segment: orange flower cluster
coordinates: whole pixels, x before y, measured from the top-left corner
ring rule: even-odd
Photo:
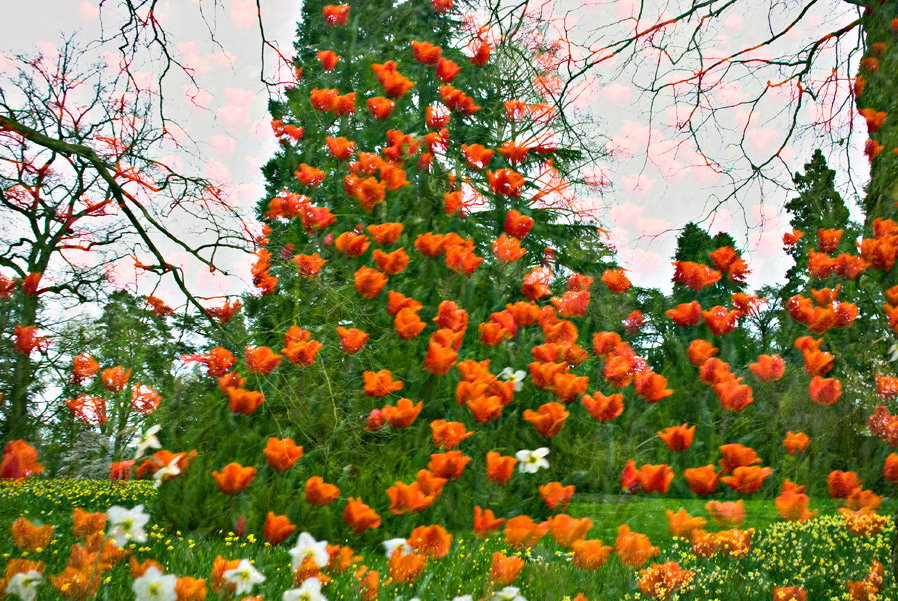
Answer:
[[[726,410],[734,412],[739,412],[753,402],[753,393],[750,385],[742,384],[743,378],[736,378],[735,373],[731,372],[728,364],[715,357],[707,359],[700,367],[700,378],[703,383],[712,387],[716,394],[722,407]]]
[[[231,412],[248,416],[255,412],[265,399],[263,393],[256,391],[247,390],[243,388],[246,382],[246,378],[241,378],[233,372],[219,379],[219,388],[228,398]]]
[[[104,578],[103,574],[110,570],[127,556],[131,551],[117,547],[111,538],[106,538],[102,533],[98,532],[88,537],[84,544],[78,543],[72,545],[66,566],[60,574],[50,576],[49,579],[53,587],[64,596],[71,599],[90,599],[96,595]]]
[[[725,246],[717,249],[709,254],[716,269],[721,272],[727,273],[730,281],[740,283],[744,283],[747,276],[750,271],[747,264],[732,246]]]
[[[694,575],[691,571],[680,568],[678,563],[671,561],[661,564],[653,564],[647,569],[640,571],[637,583],[640,590],[645,594],[655,599],[666,601],[680,589],[691,581]]]
[[[108,421],[106,410],[106,399],[84,394],[75,398],[66,400],[66,405],[72,412],[75,418],[85,423],[96,426],[104,424]]]
[[[278,278],[270,274],[270,264],[271,256],[270,252],[263,248],[254,253],[257,257],[256,261],[253,265],[251,271],[253,278],[253,283],[263,296],[271,293],[274,289],[278,282]]]
[[[216,470],[212,472],[212,476],[215,480],[220,491],[229,495],[233,495],[242,491],[254,481],[257,472],[255,467],[245,467],[237,463],[230,463],[224,467],[221,472]]]
[[[702,264],[686,261],[677,261],[672,263],[675,268],[674,276],[672,281],[676,284],[684,285],[689,288],[697,292],[718,282],[722,276],[720,272]]]
[[[634,460],[629,460],[625,466],[621,478],[622,490],[629,492],[636,492],[641,491],[646,493],[657,492],[666,494],[670,485],[674,478],[674,473],[671,467],[665,464],[655,465],[644,464],[637,471]]]
[[[18,480],[44,472],[44,466],[37,461],[38,453],[36,449],[24,440],[19,439],[10,441],[5,447],[0,465],[0,479],[9,479]]]
[[[183,363],[196,362],[206,366],[208,376],[218,378],[225,376],[237,361],[236,357],[226,349],[222,347],[216,347],[202,354],[186,355],[182,355],[181,359]]]
[[[741,530],[737,529],[725,530],[711,533],[698,529],[692,532],[692,550],[695,555],[709,558],[719,552],[726,556],[735,557],[740,557],[745,555],[749,552],[754,529]]]
[[[627,525],[621,525],[618,530],[618,535],[615,544],[614,550],[620,559],[621,563],[635,569],[640,568],[650,559],[659,555],[659,551],[658,547],[652,546],[649,539],[646,535],[634,532],[633,533]]]
[[[310,93],[310,100],[313,107],[320,112],[331,112],[338,117],[347,115],[355,112],[355,91],[340,96],[337,89],[313,89]]]
[[[444,85],[440,87],[440,96],[444,103],[451,109],[455,110],[463,115],[469,116],[482,108],[474,103],[474,99],[461,91],[449,85]],[[451,61],[446,61],[439,64],[437,70],[437,74],[443,81],[454,79],[456,73],[452,74],[458,67]],[[440,76],[442,70],[443,77]]]
[[[855,304],[845,302],[837,303],[840,284],[833,289],[826,288],[810,291],[817,303],[817,307],[810,299],[797,295],[790,298],[787,304],[787,309],[790,315],[794,320],[805,324],[814,334],[823,334],[833,327],[842,328],[850,327],[857,316],[858,310]]]
[[[322,344],[315,340],[311,340],[311,333],[294,325],[285,333],[285,347],[280,351],[292,364],[297,365],[309,366],[313,364],[318,352],[323,348]]]
[[[817,514],[817,511],[809,512],[809,497],[804,492],[806,486],[799,486],[787,479],[785,480],[781,494],[774,500],[778,511],[783,519],[789,521],[798,521],[803,523]]]
[[[738,325],[738,321],[742,316],[742,312],[738,309],[728,312],[726,307],[722,306],[716,306],[708,310],[703,310],[702,315],[713,336],[722,336],[732,332]]]

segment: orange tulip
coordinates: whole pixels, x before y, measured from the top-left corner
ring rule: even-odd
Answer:
[[[788,479],[784,482],[781,495],[775,498],[775,503],[778,511],[783,519],[789,521],[799,521],[803,523],[817,514],[817,511],[808,512],[809,498],[804,492],[806,486],[797,486]]]
[[[677,513],[667,510],[665,512],[667,516],[671,535],[675,537],[691,538],[693,530],[702,529],[707,523],[706,519],[699,517],[693,517],[688,514],[685,509],[681,508]]]
[[[431,421],[432,437],[433,443],[438,446],[446,450],[454,449],[462,441],[474,435],[474,432],[466,431],[465,425],[459,422],[448,422],[442,419]]]
[[[402,398],[397,401],[396,407],[388,405],[381,410],[384,418],[389,425],[395,429],[401,429],[408,428],[415,420],[423,407],[423,402],[419,402],[416,406],[410,399]]]
[[[738,325],[738,321],[742,314],[738,309],[728,312],[725,306],[715,306],[709,310],[701,311],[706,323],[714,336],[721,336],[733,332]]]
[[[344,522],[351,527],[353,533],[358,534],[372,528],[378,528],[381,524],[381,518],[372,508],[362,502],[361,498],[350,498],[344,510],[343,517]]]
[[[483,424],[499,417],[502,411],[503,405],[499,397],[495,395],[490,395],[482,394],[466,401],[466,404],[477,422]]]
[[[393,223],[375,224],[367,226],[367,229],[376,243],[382,246],[389,246],[395,243],[401,234],[404,227],[402,223]]]
[[[462,455],[461,451],[455,450],[439,454],[431,454],[431,460],[428,464],[428,469],[437,476],[449,480],[457,480],[461,475],[471,458],[467,456]]]
[[[264,401],[264,396],[262,392],[233,388],[226,388],[225,393],[229,399],[229,407],[231,412],[248,416],[255,412]]]
[[[329,72],[333,70],[338,62],[341,60],[341,57],[336,55],[333,51],[327,50],[329,51],[320,51],[316,54],[319,61],[320,61],[325,72]]]
[[[72,524],[72,533],[75,538],[83,539],[99,532],[103,532],[105,528],[108,517],[106,513],[99,512],[95,513],[89,513],[80,508],[75,508],[73,512]]]
[[[766,382],[779,380],[783,375],[785,367],[785,363],[779,355],[759,355],[757,363],[751,363],[749,367],[756,377]]]
[[[772,474],[772,468],[768,467],[762,468],[759,466],[754,465],[752,466],[744,466],[735,468],[730,476],[721,477],[721,481],[739,494],[752,494],[758,491],[765,479]]]
[[[547,438],[551,438],[558,434],[569,414],[560,403],[554,402],[541,405],[538,411],[525,410],[523,414],[523,418],[532,424],[539,434]]]
[[[404,383],[400,381],[393,381],[391,371],[383,369],[377,372],[367,371],[363,372],[364,382],[364,389],[367,396],[379,398],[386,396],[403,388]]]
[[[363,266],[358,269],[355,274],[355,286],[357,291],[361,296],[371,299],[378,295],[382,291],[388,280],[388,277],[379,271]]]
[[[359,257],[367,250],[370,244],[366,235],[351,231],[340,233],[334,241],[334,246],[338,252],[345,254],[349,257]]]
[[[589,413],[592,418],[601,421],[611,421],[620,415],[624,411],[623,394],[613,394],[607,397],[598,391],[592,395],[584,395],[581,400],[582,403]]]
[[[503,225],[504,232],[508,235],[518,239],[523,239],[528,235],[534,224],[534,220],[530,217],[522,214],[516,210],[512,209],[506,215]]]
[[[473,526],[474,532],[478,537],[484,538],[499,528],[505,520],[505,518],[495,518],[493,511],[488,509],[484,511],[478,506],[475,506],[475,513]]]
[[[205,601],[207,593],[206,580],[192,577],[179,577],[176,582],[175,591],[178,601]]]
[[[577,540],[572,543],[571,547],[573,551],[573,563],[578,569],[587,570],[595,570],[600,568],[606,561],[612,550],[612,547],[603,545],[601,540]]]
[[[691,303],[686,303],[678,305],[675,309],[666,310],[666,314],[677,326],[686,327],[697,325],[700,321],[702,317],[702,310],[698,300]]]
[[[619,294],[625,292],[630,288],[631,284],[630,280],[626,277],[624,269],[604,270],[601,280],[604,282],[611,292]]]
[[[441,57],[437,63],[436,75],[438,79],[444,83],[448,84],[452,83],[461,70],[461,68],[458,64],[451,60]],[[443,86],[440,93],[443,94],[443,88],[450,88],[445,93],[444,99],[447,95],[453,103],[458,104],[463,108],[467,107],[467,103],[456,95],[451,92],[459,92],[450,86]],[[463,95],[469,101],[473,106],[473,100]],[[456,108],[465,114],[463,110]]]
[[[341,350],[348,354],[354,354],[360,351],[367,341],[369,336],[366,332],[354,328],[348,329],[338,326],[336,330],[341,339]]]
[[[862,482],[855,472],[845,472],[838,470],[834,470],[828,477],[828,486],[830,496],[835,499],[843,499],[847,498],[856,490],[861,488]]]
[[[666,464],[654,465],[644,464],[640,469],[638,473],[638,480],[641,485],[641,491],[648,493],[657,491],[666,494],[670,485],[674,478],[674,474],[672,468]]]
[[[636,393],[650,403],[655,403],[673,394],[674,390],[666,388],[667,382],[666,378],[659,374],[655,373],[650,369],[645,369],[636,373],[634,386]]]
[[[687,350],[687,355],[691,364],[700,368],[705,361],[718,353],[719,349],[709,342],[702,339],[696,339],[691,342]]]
[[[344,137],[332,138],[328,136],[325,139],[329,152],[334,159],[339,160],[346,160],[350,158],[357,148],[357,144]],[[336,104],[336,96],[334,101]]]
[[[722,457],[719,463],[724,473],[731,473],[738,467],[749,466],[757,463],[761,463],[761,460],[753,449],[739,444],[727,444],[720,447]]]
[[[394,327],[399,336],[404,340],[410,340],[419,335],[426,325],[420,318],[415,310],[411,308],[404,308],[399,311],[394,320]]]
[[[503,234],[493,242],[493,254],[501,263],[512,263],[523,257],[526,253],[526,249],[521,247],[520,242],[517,238],[509,237]]]
[[[66,400],[66,405],[72,412],[75,418],[85,423],[93,425],[104,425],[108,420],[106,412],[106,399],[81,394],[78,398]]]
[[[513,473],[514,468],[518,462],[517,458],[513,456],[503,456],[496,452],[491,451],[487,453],[487,475],[490,480],[501,485],[507,483]]]
[[[41,550],[49,545],[53,537],[53,525],[37,526],[25,517],[19,517],[13,523],[11,527],[11,535],[14,545],[19,549],[24,551],[33,552]]]
[[[729,411],[736,412],[741,412],[748,405],[753,403],[753,393],[751,387],[746,384],[742,384],[742,378],[730,379],[719,382],[713,385],[714,390],[717,394],[722,408]]]
[[[525,161],[531,149],[528,145],[522,145],[512,141],[506,141],[498,150],[512,165],[519,165]]]
[[[241,492],[252,483],[256,475],[256,467],[244,467],[237,463],[229,463],[221,472],[213,471],[212,476],[215,480],[221,492],[231,495]]]
[[[334,485],[324,482],[320,476],[312,476],[307,480],[305,494],[305,501],[310,504],[321,507],[327,506],[335,500],[340,494],[340,489]]]
[[[81,383],[93,377],[99,371],[100,367],[99,363],[86,353],[82,353],[73,359],[73,364],[72,377],[74,381]]]
[[[328,5],[323,8],[323,14],[326,21],[331,27],[340,26],[344,26],[347,22],[350,9],[350,5]]]
[[[515,198],[520,197],[521,190],[526,182],[525,178],[520,174],[511,169],[500,169],[495,172],[489,171],[487,175],[491,190],[495,193],[501,195]]]
[[[689,448],[693,441],[696,426],[689,427],[687,423],[682,425],[670,427],[661,432],[656,433],[663,440],[669,449],[674,452],[681,452]]]
[[[311,187],[318,187],[323,180],[326,174],[321,170],[310,166],[304,163],[301,163],[298,171],[294,172],[294,176],[300,184]]]
[[[810,442],[809,437],[805,434],[800,432],[796,433],[790,430],[783,442],[784,445],[790,455],[794,455],[798,453],[804,452],[807,448]]]
[[[273,352],[270,348],[265,346],[255,347],[246,346],[246,359],[247,371],[254,374],[269,375],[280,363],[283,357]]]
[[[574,542],[579,540],[583,540],[591,528],[594,523],[588,518],[575,519],[566,514],[561,513],[553,516],[546,520],[545,524],[549,527],[549,532],[558,544],[563,547],[571,548]]]
[[[280,351],[288,358],[288,360],[295,365],[299,365],[308,366],[313,364],[318,352],[324,347],[320,342],[314,340],[308,341],[303,339],[302,341],[288,342],[288,346]]]
[[[117,366],[103,370],[101,377],[102,384],[106,389],[112,392],[117,392],[124,389],[132,372],[131,367],[127,371],[121,366]]]
[[[408,539],[408,543],[414,551],[423,555],[429,558],[440,559],[446,556],[450,549],[452,537],[442,526],[438,525],[416,527],[411,533]]]
[[[831,405],[838,401],[841,394],[841,382],[834,378],[823,378],[818,375],[813,378],[809,385],[808,391],[812,401],[819,405],[826,406]]]
[[[413,553],[404,553],[403,548],[398,548],[392,554],[388,562],[388,571],[392,580],[398,583],[405,584],[411,583],[418,579],[422,573],[425,566],[426,561],[424,557]]]
[[[892,452],[885,460],[883,470],[883,477],[890,482],[898,482],[898,454]]]
[[[622,563],[632,568],[641,568],[650,558],[659,556],[659,551],[658,547],[652,546],[650,540],[646,535],[634,532],[633,533],[627,525],[621,525],[619,528],[614,550],[618,555]]]
[[[506,543],[515,549],[518,550],[535,546],[538,542],[548,531],[548,525],[544,523],[539,525],[526,515],[520,515],[506,520],[504,531],[504,536]]]
[[[279,439],[274,437],[268,438],[267,445],[263,452],[267,459],[270,468],[283,472],[288,470],[303,456],[303,447],[295,444],[292,438]]]
[[[268,511],[264,529],[264,537],[266,541],[272,545],[276,545],[282,542],[292,534],[297,529],[296,525],[292,524],[287,516],[279,516],[270,511]]]
[[[422,511],[431,505],[436,498],[432,496],[426,495],[422,492],[419,484],[415,482],[410,485],[397,481],[394,486],[388,488],[387,493],[391,503],[389,511],[396,515],[416,513]]]
[[[697,292],[716,283],[721,277],[721,273],[705,265],[687,261],[677,261],[672,263],[675,267],[675,271],[672,281],[676,284],[683,285]]]
[[[737,527],[745,520],[744,504],[741,498],[735,502],[727,502],[709,501],[705,507],[714,522],[719,525],[725,527]]]
[[[550,510],[554,510],[560,507],[562,511],[566,510],[570,502],[572,496],[575,491],[575,485],[564,486],[559,482],[551,482],[538,488],[545,504]]]
[[[720,475],[712,464],[699,468],[688,468],[684,470],[684,476],[694,494],[701,496],[712,494],[716,489],[718,485]]]
[[[390,253],[385,253],[377,249],[373,252],[373,257],[378,268],[388,276],[400,273],[406,269],[410,258],[402,247]]]
[[[41,463],[37,461],[38,453],[36,449],[24,440],[19,439],[10,441],[6,446],[0,464],[0,479],[8,479],[17,480],[44,472],[44,467]]]
[[[455,363],[458,357],[457,351],[452,348],[435,343],[432,336],[428,346],[428,351],[424,363],[424,369],[429,372],[439,376],[445,375]]]
[[[511,585],[517,578],[524,565],[524,561],[519,557],[512,555],[510,557],[501,552],[494,552],[490,572],[490,579],[493,584],[501,586]]]

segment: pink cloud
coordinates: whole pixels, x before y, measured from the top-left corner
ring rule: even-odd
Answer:
[[[224,69],[228,69],[233,68],[236,58],[230,53],[226,51],[222,51],[217,53],[207,54],[206,58],[209,62],[217,67]]]
[[[644,207],[635,204],[630,202],[620,204],[616,204],[608,209],[608,215],[611,221],[618,227],[622,227],[635,229],[642,218]]]
[[[205,177],[214,183],[228,183],[232,180],[232,175],[225,164],[219,161],[213,159],[206,162],[204,169],[204,173]]]
[[[618,257],[622,265],[629,270],[628,276],[635,284],[643,286],[656,286],[661,282],[667,282],[672,276],[672,267],[666,264],[665,258],[659,253],[642,249],[619,248]]]
[[[714,236],[718,233],[723,232],[730,232],[733,224],[733,217],[730,211],[724,208],[720,208],[712,212],[710,219],[704,224],[710,236]]]
[[[238,29],[249,29],[255,26],[258,21],[258,14],[256,5],[254,0],[233,0],[230,16],[234,27]]]
[[[208,62],[202,57],[195,42],[187,42],[179,45],[178,49],[183,55],[182,62],[187,70],[191,71],[196,75],[203,75],[209,73],[212,69]]]
[[[746,134],[754,149],[760,152],[774,151],[774,144],[778,141],[780,134],[777,130],[766,128],[752,128]]]
[[[213,153],[219,156],[226,156],[232,153],[236,148],[236,139],[232,137],[215,135],[210,137],[210,141]]]
[[[218,119],[227,130],[237,130],[245,128],[249,123],[250,119],[247,107],[232,105],[226,105],[216,110],[216,115]]]
[[[184,93],[187,98],[189,108],[194,109],[207,109],[213,99],[213,95],[207,89],[201,89],[191,86],[183,86]]]
[[[605,87],[603,91],[604,95],[612,105],[622,108],[626,106],[630,98],[632,91],[630,87],[618,83],[614,83]]]
[[[89,2],[85,1],[80,3],[78,11],[79,11],[79,17],[84,21],[93,21],[97,19],[99,15],[99,7],[96,2]]]
[[[659,218],[648,218],[640,220],[638,226],[639,235],[643,237],[655,237],[660,235],[672,227],[672,223],[667,220]]]
[[[658,180],[648,177],[642,173],[636,173],[631,175],[622,177],[621,182],[622,186],[631,194],[635,196],[645,196],[649,192],[656,182]]]

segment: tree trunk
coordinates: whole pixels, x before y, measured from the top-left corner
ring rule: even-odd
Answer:
[[[6,440],[23,439],[29,440],[33,438],[34,426],[28,414],[29,393],[33,380],[31,356],[23,353],[17,353],[12,382],[11,398],[10,400],[11,406],[6,427]],[[38,296],[25,295],[20,316],[20,325],[27,327],[35,325],[38,305]]]

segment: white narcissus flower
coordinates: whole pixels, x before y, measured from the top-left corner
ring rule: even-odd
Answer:
[[[458,596],[454,597],[452,601],[473,601],[473,596],[469,594],[467,595]]]
[[[311,556],[316,565],[320,568],[324,567],[328,564],[330,557],[327,551],[328,541],[316,541],[308,532],[304,532],[299,535],[297,543],[295,547],[289,550],[292,560],[292,571],[296,572],[301,566],[305,557]]]
[[[17,573],[11,577],[4,590],[5,594],[10,595],[16,595],[23,601],[34,601],[36,597],[37,587],[43,580],[41,572],[34,570]]]
[[[144,434],[141,440],[131,444],[136,447],[136,453],[134,459],[138,459],[145,453],[148,448],[161,448],[161,444],[155,434],[161,429],[161,425],[157,424],[147,430]]]
[[[533,451],[527,450],[518,451],[515,455],[519,462],[518,466],[520,473],[535,473],[541,468],[548,468],[549,464],[545,457],[549,454],[549,449],[544,446]]]
[[[176,591],[177,577],[174,575],[163,575],[157,567],[151,567],[146,570],[143,576],[135,579],[133,583],[133,587],[136,594],[136,601],[177,601],[177,596]]]
[[[505,367],[499,375],[503,380],[514,382],[514,391],[520,391],[523,389],[523,381],[527,374],[522,370],[515,371],[510,367]]]
[[[409,552],[413,551],[408,544],[407,539],[400,538],[388,539],[382,543],[385,549],[386,556],[389,558],[398,549],[402,549],[403,553]]]
[[[519,594],[520,589],[512,586],[507,586],[501,590],[494,593],[492,597],[493,601],[527,601],[524,597]]]
[[[305,579],[298,589],[294,589],[288,590],[283,593],[283,601],[328,601],[326,597],[321,593],[321,583],[319,579],[315,577]]]
[[[184,455],[182,454],[177,454],[169,464],[157,470],[153,476],[156,481],[154,484],[154,488],[158,488],[162,483],[165,480],[175,477],[180,474],[180,468],[178,464]]]
[[[266,579],[252,564],[248,559],[242,559],[236,568],[224,571],[223,576],[226,583],[235,585],[235,594],[247,594],[251,592],[254,585],[265,581]]]
[[[147,541],[147,535],[144,528],[151,516],[143,512],[143,504],[136,506],[130,510],[120,506],[111,506],[107,512],[109,523],[109,535],[117,546],[122,547],[131,542],[140,543]]]

